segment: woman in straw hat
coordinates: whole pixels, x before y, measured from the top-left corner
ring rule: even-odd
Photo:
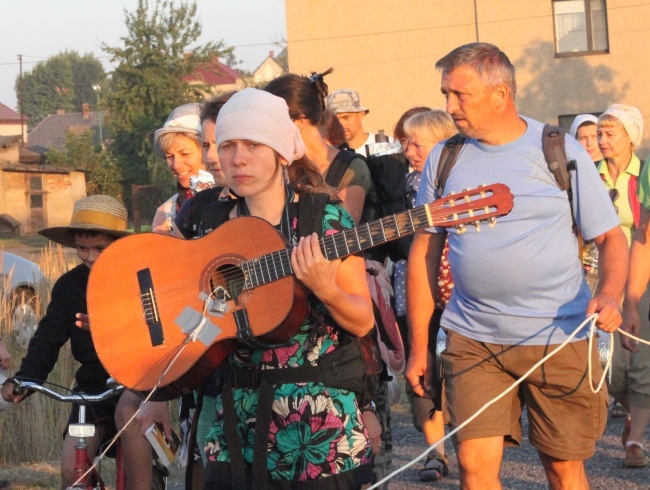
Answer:
[[[104,390],[109,375],[99,361],[88,327],[86,293],[89,275],[95,261],[108,246],[117,239],[127,235],[127,209],[111,196],[95,195],[78,200],[75,204],[69,226],[47,228],[38,232],[43,236],[62,245],[75,248],[81,264],[61,276],[54,284],[46,314],[41,320],[34,335],[29,344],[26,355],[15,377],[21,380],[44,383],[56,363],[60,348],[69,340],[73,356],[80,365],[75,375],[77,385],[75,390],[91,393]],[[95,423],[98,429],[94,437],[87,439],[89,456],[95,455],[103,437],[111,437],[115,434],[114,414],[117,401],[115,397],[104,402],[92,403],[87,415],[90,423]],[[74,471],[76,439],[66,433],[62,449],[61,472],[61,488],[68,488],[76,479]],[[2,397],[7,401],[20,402],[29,394],[13,395],[13,383],[7,381],[2,388]],[[75,422],[78,418],[78,406],[74,405],[68,422]]]
[[[310,312],[296,334],[282,346],[245,347],[229,357],[224,376],[224,391],[216,397],[216,419],[208,436],[206,479],[206,488],[308,488],[312,489],[359,488],[372,479],[371,447],[353,391],[311,380],[306,373],[344,350],[345,343],[368,333],[373,325],[373,313],[362,259],[354,256],[330,262],[322,256],[316,234],[298,237],[301,215],[298,200],[309,202],[308,195],[317,192],[334,196],[331,189],[324,185],[319,170],[304,156],[305,148],[297,128],[290,119],[286,101],[269,93],[245,88],[225,104],[218,116],[216,138],[220,162],[230,189],[240,197],[237,201],[223,202],[225,220],[247,215],[259,217],[276,227],[294,246],[291,256],[291,265],[297,279],[310,290]],[[351,216],[338,204],[328,203],[320,226],[324,235],[353,226]],[[267,385],[264,381],[269,374],[293,379]],[[357,379],[364,377],[362,361]]]

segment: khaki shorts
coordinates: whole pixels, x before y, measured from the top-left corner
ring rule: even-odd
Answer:
[[[530,443],[541,452],[561,460],[584,460],[594,455],[596,441],[604,431],[607,414],[607,392],[604,388],[597,394],[593,394],[589,386],[587,366],[588,340],[568,344],[533,373],[515,389],[490,407],[456,435],[456,441],[502,436],[507,444],[519,445],[523,437],[520,421],[523,405],[527,407]],[[556,346],[518,346],[489,344],[473,340],[449,330],[446,349],[442,355],[448,416],[452,426],[456,427],[469,418],[488,402],[502,393],[537,362]],[[602,373],[598,360],[598,349],[594,349],[592,360],[594,383],[598,382]]]

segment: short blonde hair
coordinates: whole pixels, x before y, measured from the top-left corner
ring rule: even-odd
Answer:
[[[449,138],[458,132],[451,116],[443,110],[430,110],[428,111],[415,114],[406,120],[404,124],[404,132],[407,137],[415,136],[430,144],[434,145],[441,141]]]
[[[598,124],[598,129],[603,128],[618,128],[622,129],[630,141],[631,148],[634,149],[635,147],[625,127],[621,121],[617,118],[609,114],[604,114],[599,117]]]
[[[191,133],[175,132],[169,132],[161,135],[157,140],[157,144],[163,154],[166,153],[176,138],[184,138],[193,141],[196,145],[200,152],[202,150],[202,146],[200,137],[195,135]]]

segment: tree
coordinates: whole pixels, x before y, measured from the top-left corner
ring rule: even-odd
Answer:
[[[197,7],[195,2],[177,4],[172,0],[155,0],[150,8],[149,0],[139,0],[134,12],[125,11],[125,18],[128,34],[121,38],[123,47],[110,47],[103,44],[103,49],[111,55],[112,62],[116,67],[112,74],[112,91],[106,95],[106,103],[110,113],[107,120],[113,139],[109,150],[114,154],[123,173],[127,184],[142,184],[151,182],[170,181],[169,172],[163,170],[165,163],[153,157],[153,132],[162,125],[172,108],[185,103],[201,100],[206,87],[202,85],[191,85],[184,81],[197,67],[216,57],[232,57],[232,48],[225,48],[222,42],[194,45],[201,33],[202,26],[196,17]]]
[[[36,64],[32,71],[23,74],[23,111],[30,120],[30,127],[33,127],[46,117],[60,109],[80,112],[84,102],[95,108],[96,104],[96,96],[92,88],[93,84],[107,85],[106,74],[100,61],[91,54],[81,56],[75,51],[65,51]],[[15,85],[16,94],[20,95],[20,77],[17,77]]]
[[[101,147],[94,145],[92,132],[86,131],[78,134],[68,131],[66,135],[66,140],[63,150],[59,151],[52,148],[47,154],[47,164],[60,167],[65,167],[88,171],[86,179],[86,190],[88,195],[101,194],[106,194],[120,199],[122,194],[122,174],[115,160],[110,153],[102,151]]]

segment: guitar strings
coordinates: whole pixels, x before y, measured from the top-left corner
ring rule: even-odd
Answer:
[[[289,245],[284,249],[279,250],[254,258],[245,260],[238,264],[224,264],[228,269],[222,271],[216,270],[201,274],[197,277],[177,281],[172,285],[160,288],[156,288],[155,292],[163,294],[175,294],[186,288],[195,289],[196,281],[211,284],[213,291],[218,285],[229,291],[232,297],[238,296],[232,288],[228,288],[228,284],[237,281],[244,285],[239,292],[273,282],[273,275],[278,279],[289,276],[292,272],[290,257],[293,246]],[[427,207],[431,216],[440,215],[437,211],[444,210],[444,216],[454,207],[449,207],[447,202],[441,202],[437,200],[430,204],[422,206],[406,212],[396,214],[338,233],[321,238],[321,243],[327,254],[333,250],[337,256],[339,250],[349,250],[349,244],[354,242],[368,244],[373,242],[373,231],[383,227],[383,223],[392,220],[396,223],[400,221],[414,221],[428,220]],[[474,216],[476,220],[487,219],[487,214],[486,217]],[[415,229],[412,223],[409,234]],[[465,203],[460,194],[458,200]],[[475,212],[481,212],[484,208],[478,208]],[[218,279],[220,283],[211,283]],[[280,270],[285,275],[279,275]],[[399,238],[400,234],[392,238]]]
[[[289,245],[284,249],[278,250],[262,256],[243,261],[238,264],[224,264],[229,268],[222,271],[218,270],[201,274],[198,278],[190,278],[174,282],[174,284],[160,288],[156,288],[155,292],[161,294],[175,294],[188,287],[194,289],[197,279],[201,283],[208,283],[214,289],[221,286],[228,290],[233,297],[237,295],[227,286],[229,282],[238,281],[244,284],[243,290],[252,287],[256,287],[271,282],[271,275],[279,276],[278,272],[283,269],[289,272],[285,277],[292,273],[290,257],[293,246]],[[357,238],[358,243],[372,243],[373,228],[377,228],[381,220],[377,220],[355,228],[321,238],[323,248],[327,251],[336,251],[345,247],[341,244],[337,246],[337,240],[341,243],[344,239],[347,247],[348,240]],[[412,216],[416,221],[422,220],[428,216],[423,206],[410,211]],[[392,215],[393,220],[397,221],[398,215]],[[399,216],[408,214],[408,212],[399,214]],[[435,208],[442,205],[429,206]],[[211,283],[218,280],[220,283]],[[354,234],[350,233],[354,229]],[[225,284],[221,284],[222,279]]]

